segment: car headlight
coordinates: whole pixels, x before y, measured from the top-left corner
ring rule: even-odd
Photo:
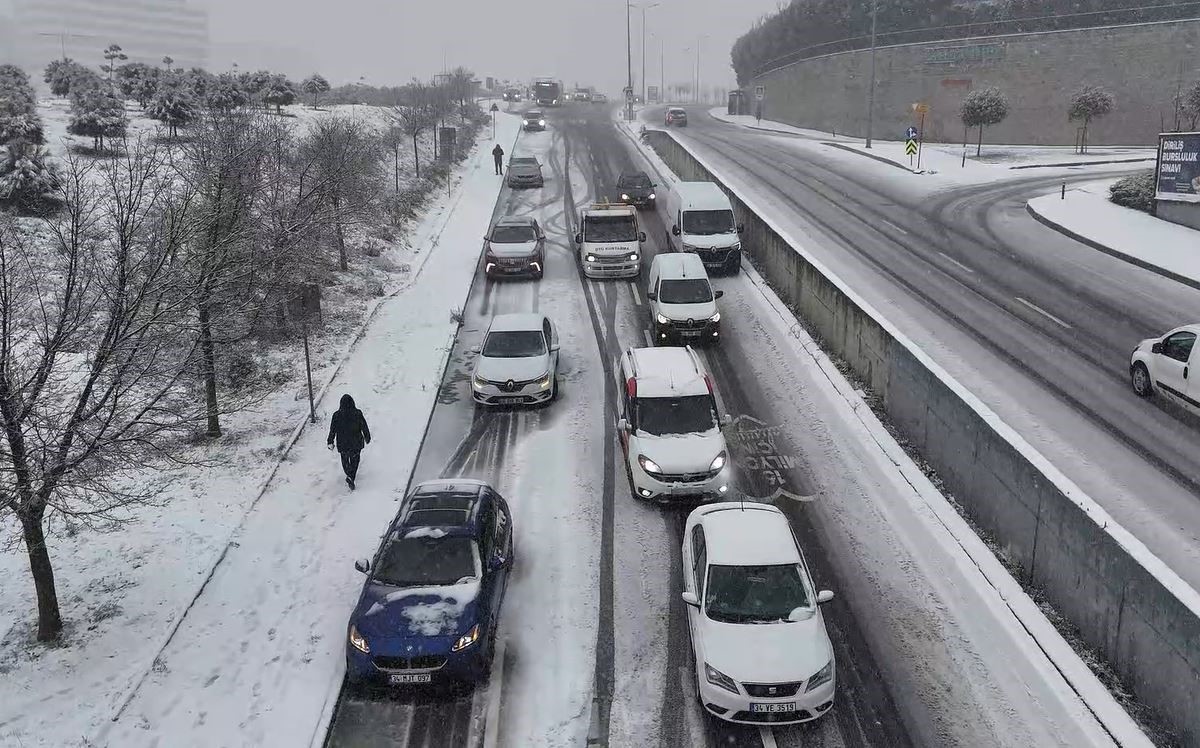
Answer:
[[[589,262],[595,262],[595,256],[590,254],[586,256],[586,261]]]
[[[719,322],[720,320],[720,313],[718,312],[712,315],[709,319],[710,322]]]
[[[629,200],[630,196],[627,194],[623,193],[621,196],[622,201],[623,200]]]
[[[718,471],[725,467],[727,460],[727,453],[723,451],[717,455],[710,464],[709,470]]]
[[[349,641],[352,646],[359,651],[365,654],[369,654],[370,650],[365,638],[359,633],[354,625],[351,625],[349,632]]]
[[[658,324],[668,324],[670,320],[660,313],[656,313],[656,320]]]
[[[545,126],[545,120],[539,120],[539,126]]]
[[[648,199],[653,200],[657,199],[656,198],[656,194],[652,192],[652,193],[649,194]]]
[[[732,245],[730,245],[729,249],[732,250],[736,250],[740,251],[742,249],[742,245],[741,242],[737,242]]]
[[[637,254],[635,253],[631,253],[633,254],[630,254],[628,259],[631,261],[637,261],[639,258]]]
[[[642,455],[638,455],[638,461],[641,467],[648,473],[655,473],[660,474],[663,472],[660,466],[652,460]]]
[[[717,686],[736,694],[738,693],[737,686],[733,679],[714,668],[705,662],[704,666],[706,678],[709,683]]]
[[[477,623],[465,634],[460,637],[452,647],[452,651],[457,652],[473,645],[478,641],[480,634],[480,629]]]
[[[482,377],[476,374],[473,378],[473,386],[478,389],[482,389],[488,384],[487,380]]]
[[[541,389],[546,389],[550,388],[552,382],[552,378],[549,373],[541,378],[538,383],[538,387]]]
[[[810,679],[805,689],[806,693],[827,683],[832,679],[834,663],[832,658],[828,663]]]

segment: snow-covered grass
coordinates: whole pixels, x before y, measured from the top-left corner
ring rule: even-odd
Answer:
[[[390,492],[402,486],[419,442],[419,429],[392,429],[391,439],[378,437],[364,461],[364,478],[371,483],[372,453],[396,472],[347,503],[322,478],[338,473],[336,459],[323,451],[323,423],[303,430],[308,408],[300,340],[286,340],[258,346],[254,376],[273,386],[251,409],[226,417],[222,439],[196,446],[196,456],[220,468],[189,467],[144,476],[162,500],[102,534],[55,522],[50,545],[66,626],[62,640],[51,647],[34,643],[35,602],[26,559],[8,521],[0,529],[0,606],[0,744],[74,746],[91,740],[150,671],[160,679],[180,664],[158,654],[173,634],[188,634],[185,613],[215,568],[235,565],[233,590],[246,594],[223,619],[240,632],[266,634],[248,622],[264,622],[283,608],[272,608],[260,615],[254,607],[274,594],[300,594],[297,583],[279,584],[285,569],[324,586],[312,595],[341,594],[349,589],[340,565],[349,546],[359,551],[391,513]],[[467,289],[482,227],[473,225],[447,249],[436,251],[456,200],[489,217],[496,186],[486,152],[478,150],[465,164],[468,175],[451,198],[438,196],[408,233],[370,228],[353,236],[354,243],[371,239],[381,249],[378,258],[353,253],[350,273],[330,274],[322,297],[323,325],[310,338],[314,384],[318,389],[338,373],[337,388],[352,388],[369,415],[383,393],[394,389],[407,395],[392,410],[421,423],[435,396],[442,368],[429,351],[447,348],[455,327],[448,315],[454,288]],[[52,100],[42,103],[50,150],[60,156],[67,147],[65,102]],[[303,713],[317,719],[340,658],[326,656],[308,681],[313,702]],[[359,364],[343,365],[362,329],[386,305],[391,328],[361,354]],[[330,636],[321,650],[310,629],[288,641],[287,665],[306,665],[315,656],[310,650],[341,653]],[[232,647],[230,631],[208,640],[211,628],[192,634],[197,667]],[[430,274],[434,257],[452,269],[451,277],[424,298],[411,290],[418,274]],[[309,568],[326,532],[325,550],[339,563],[336,583],[319,577]],[[232,696],[232,683],[261,688],[240,666],[217,691]],[[230,731],[208,744],[244,744],[236,719],[228,722]],[[130,130],[151,133],[157,123],[133,116]],[[264,703],[246,693],[235,692],[244,708]],[[139,728],[132,742],[117,740],[114,745],[139,744],[150,738]],[[411,165],[411,147],[402,150],[401,170]],[[275,547],[281,556],[265,560],[256,554]],[[295,108],[297,121],[322,114]],[[247,658],[245,668],[270,665],[270,661]],[[267,704],[263,708],[279,717],[290,710]],[[344,617],[326,628],[342,628]],[[329,416],[318,402],[320,419]]]
[[[1114,204],[1108,198],[1108,189],[1116,180],[1109,179],[1086,183],[1067,190],[1064,197],[1057,192],[1030,199],[1027,204],[1029,211],[1042,222],[1105,251],[1166,275],[1195,285],[1200,283],[1200,231],[1160,219],[1143,212]]]

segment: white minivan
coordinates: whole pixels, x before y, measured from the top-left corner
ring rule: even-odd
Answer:
[[[1158,391],[1192,412],[1200,413],[1200,346],[1196,346],[1197,337],[1200,333],[1200,324],[1188,324],[1170,331],[1161,337],[1147,339],[1140,342],[1132,353],[1130,364],[1131,383],[1136,394],[1146,398]]]
[[[698,254],[707,269],[734,274],[739,273],[742,247],[739,235],[744,228],[736,220],[729,198],[714,182],[677,182],[669,192],[667,210],[672,226],[668,242],[674,250]]]
[[[699,257],[690,253],[666,253],[656,255],[651,266],[647,295],[655,345],[675,343],[683,344],[712,343],[719,341],[720,327],[720,315],[716,302],[724,293],[712,289],[705,267]]]

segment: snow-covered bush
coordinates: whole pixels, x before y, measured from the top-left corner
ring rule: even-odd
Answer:
[[[20,212],[37,213],[50,206],[55,202],[50,196],[57,190],[59,183],[57,171],[49,161],[46,152],[34,144],[28,144],[18,139],[8,143],[6,158],[0,163],[0,204],[13,206]]]
[[[50,87],[52,94],[56,96],[66,96],[70,94],[73,82],[82,75],[91,72],[82,65],[69,58],[52,60],[45,68],[43,79]]]
[[[67,130],[72,134],[92,138],[95,150],[103,150],[105,137],[111,139],[125,136],[128,124],[123,101],[113,93],[111,89],[104,85],[99,85],[73,92],[71,99],[71,112]]]
[[[1138,210],[1149,212],[1153,209],[1155,186],[1154,171],[1147,171],[1122,178],[1110,187],[1110,201],[1121,206]]]
[[[181,74],[170,73],[161,77],[154,95],[146,109],[147,116],[163,123],[168,129],[171,137],[177,136],[179,127],[185,127],[195,119],[197,112],[195,98],[190,86],[190,81]]]
[[[41,119],[38,114],[35,94],[28,77],[23,70],[12,65],[0,65],[0,146],[16,138],[41,145],[44,141]]]

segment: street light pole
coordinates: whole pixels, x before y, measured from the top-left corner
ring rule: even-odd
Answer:
[[[877,0],[872,0],[871,13],[871,42],[870,65],[870,77],[868,101],[867,126],[865,146],[869,150],[872,146],[873,124],[873,112],[876,83],[876,34]]]
[[[642,75],[641,84],[642,82],[642,100],[644,104],[647,100],[646,79],[646,60],[645,56],[646,52],[646,11],[658,6],[661,3],[644,3],[639,6],[642,13],[642,32],[641,47]]]
[[[702,37],[698,37],[697,40],[696,51],[695,74],[695,100],[697,104],[701,103],[700,87],[701,83],[700,68],[700,59],[701,41]]]
[[[632,77],[631,26],[630,15],[631,5],[630,0],[627,0],[626,4],[627,28],[627,84],[625,96],[626,102],[626,120],[632,120]]]

